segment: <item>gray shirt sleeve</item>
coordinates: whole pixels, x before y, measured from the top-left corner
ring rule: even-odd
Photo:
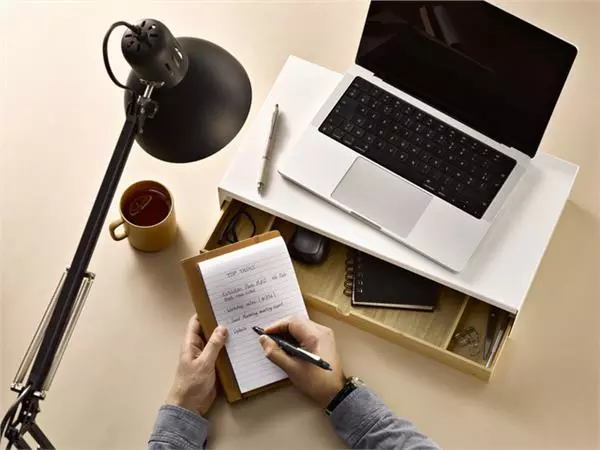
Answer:
[[[374,392],[365,387],[359,387],[346,397],[333,411],[330,418],[337,433],[347,444],[350,448],[371,449],[431,450],[439,450],[438,446],[431,440],[417,430],[412,423],[398,417],[384,405]]]
[[[196,449],[205,448],[208,434],[209,425],[208,421],[201,416],[193,412],[177,406],[171,405],[163,405],[160,409],[151,435],[148,444],[148,450],[187,449]]]

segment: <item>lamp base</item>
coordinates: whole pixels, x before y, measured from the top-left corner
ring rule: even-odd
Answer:
[[[136,140],[143,149],[153,156],[164,161],[178,163],[192,162],[208,157],[225,147],[238,133],[245,121],[250,109],[252,97],[250,81],[244,68],[232,55],[222,48],[206,40],[195,38],[176,38],[190,59],[187,74],[177,86],[170,88],[164,87],[154,90],[153,99],[158,103],[159,107],[154,118],[147,121],[143,132],[137,135]],[[127,85],[140,95],[144,92],[145,86],[132,71],[128,79]],[[126,93],[125,103],[130,102],[131,93]]]

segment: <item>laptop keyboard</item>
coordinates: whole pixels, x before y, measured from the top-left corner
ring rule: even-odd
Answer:
[[[493,149],[361,78],[357,76],[318,130],[370,159],[477,218],[481,218],[516,164],[515,160]]]

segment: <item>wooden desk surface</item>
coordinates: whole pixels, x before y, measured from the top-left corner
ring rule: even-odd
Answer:
[[[351,64],[366,12],[367,2],[167,2],[24,3],[10,0],[0,3],[0,39],[4,58],[0,60],[1,236],[1,350],[0,388],[3,410],[15,397],[7,388],[60,275],[71,258],[123,122],[122,94],[105,75],[100,51],[103,34],[111,22],[153,17],[165,22],[177,36],[192,35],[215,41],[236,55],[251,76],[254,99],[251,121],[289,53],[341,72]],[[581,165],[580,174],[521,314],[518,326],[490,385],[319,314],[314,318],[334,328],[346,371],[363,377],[397,413],[408,417],[445,448],[467,449],[494,448],[594,449],[598,447],[598,333],[599,327],[598,288],[600,229],[598,134],[600,71],[598,60],[600,5],[592,2],[507,2],[505,8],[575,43],[581,51],[543,142],[543,150]],[[144,444],[171,382],[186,321],[193,310],[178,262],[201,247],[218,217],[217,184],[236,151],[238,140],[206,161],[185,165],[164,164],[134,147],[117,194],[136,180],[151,178],[165,183],[173,193],[181,233],[172,248],[160,254],[138,254],[124,242],[112,242],[105,228],[90,267],[98,276],[39,419],[44,430],[60,448],[139,448]],[[223,448],[259,448],[269,443],[295,448],[341,447],[322,412],[290,387],[230,407],[221,399],[210,413],[212,446]],[[119,32],[112,40],[112,59],[121,80],[128,71],[118,52]],[[109,217],[118,215],[115,200]]]

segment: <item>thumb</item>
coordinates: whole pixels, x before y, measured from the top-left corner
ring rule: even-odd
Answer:
[[[260,335],[259,341],[263,349],[265,356],[272,362],[278,366],[287,373],[293,372],[296,367],[296,361],[282,350],[276,343],[274,340],[265,335]]]
[[[226,341],[228,333],[226,328],[222,326],[218,326],[213,332],[210,337],[203,350],[201,356],[208,365],[214,365],[218,356]]]

